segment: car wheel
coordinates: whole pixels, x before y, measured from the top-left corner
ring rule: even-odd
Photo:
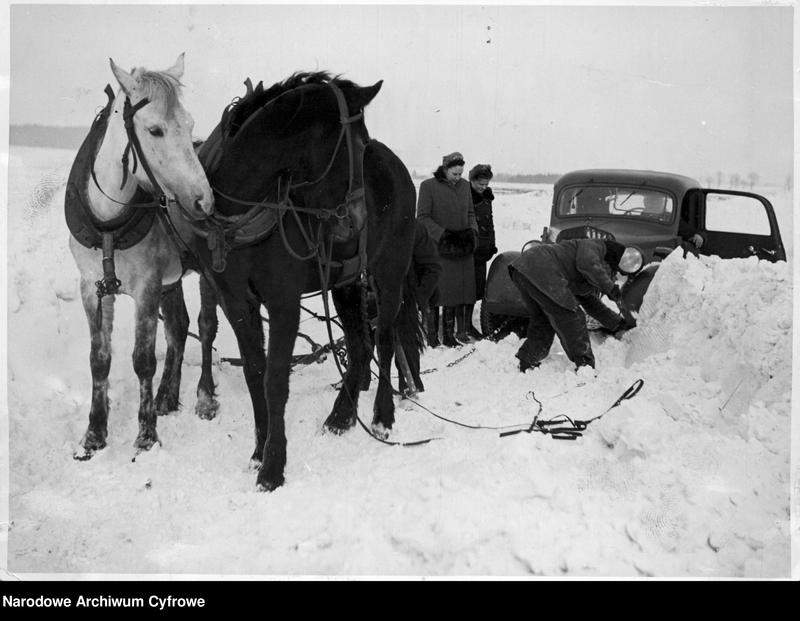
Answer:
[[[491,313],[481,304],[480,319],[481,330],[485,338],[495,342],[500,341],[513,332],[517,334],[520,338],[524,338],[527,331],[527,318]]]

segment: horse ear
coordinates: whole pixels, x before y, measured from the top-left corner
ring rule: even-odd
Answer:
[[[111,69],[115,77],[122,88],[126,95],[130,96],[136,85],[136,80],[127,72],[116,65],[113,59],[109,58]]]
[[[176,61],[173,66],[163,72],[172,77],[179,82],[184,72],[184,61],[185,51],[178,56]]]
[[[345,97],[352,113],[364,108],[371,102],[381,89],[383,81],[381,80],[371,86],[367,87],[358,87],[345,91]]]

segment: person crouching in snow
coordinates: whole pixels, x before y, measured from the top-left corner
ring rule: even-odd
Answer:
[[[537,366],[547,357],[556,333],[569,359],[578,367],[587,365],[594,368],[595,361],[590,342],[585,316],[580,307],[611,331],[615,332],[628,326],[624,317],[608,308],[597,296],[601,292],[616,302],[620,297],[620,287],[615,284],[614,277],[625,249],[623,245],[615,241],[594,239],[572,239],[553,244],[544,244],[530,248],[508,266],[510,277],[521,293],[530,316],[526,339],[516,355],[521,372]]]

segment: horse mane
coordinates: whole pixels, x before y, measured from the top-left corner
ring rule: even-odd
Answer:
[[[152,104],[163,106],[166,118],[171,118],[175,110],[179,106],[180,89],[182,85],[178,79],[163,71],[154,71],[138,68],[133,71],[132,76],[137,82],[137,88],[141,89],[142,97],[148,98]]]
[[[349,80],[343,79],[338,75],[334,76],[325,70],[315,72],[296,72],[282,81],[276,83],[267,89],[263,89],[261,83],[254,89],[248,87],[248,91],[244,97],[234,99],[226,110],[227,118],[223,118],[225,136],[232,137],[251,115],[268,103],[279,96],[298,87],[306,85],[334,83],[341,88],[357,87],[358,85]],[[245,84],[250,84],[249,77]]]

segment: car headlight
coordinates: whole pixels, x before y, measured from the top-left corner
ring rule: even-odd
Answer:
[[[543,242],[542,242],[538,240],[529,240],[522,248],[521,253],[525,253],[528,250],[534,247],[541,245]]]
[[[626,248],[619,262],[619,271],[620,271],[626,274],[632,274],[641,269],[643,262],[643,257],[641,251],[634,247],[626,247]]]

